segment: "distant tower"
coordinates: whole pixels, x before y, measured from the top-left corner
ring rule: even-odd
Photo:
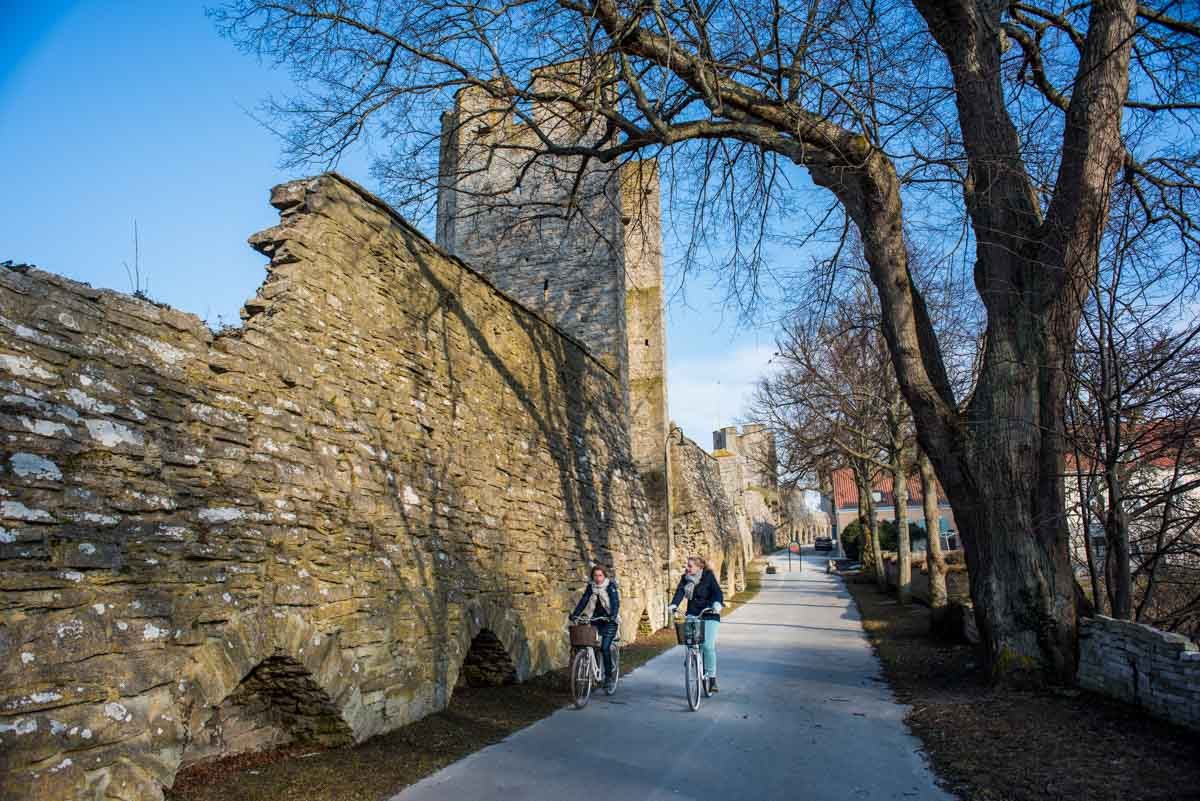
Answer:
[[[497,287],[576,339],[618,377],[625,392],[634,461],[642,475],[654,525],[665,550],[671,535],[664,319],[662,302],[663,260],[658,166],[654,161],[629,162],[617,167],[575,157],[533,157],[540,144],[534,129],[509,115],[506,105],[481,87],[469,87],[458,92],[454,109],[443,116],[436,242],[494,282]],[[557,144],[591,144],[599,136],[604,120],[584,118],[570,103],[535,103],[529,111],[538,128]],[[531,83],[536,94],[575,94],[594,84],[587,62],[575,61],[536,70]]]
[[[743,457],[744,463],[745,479],[749,487],[755,487],[773,491],[778,489],[777,469],[778,465],[774,433],[761,424],[745,424],[740,434],[736,426],[728,426],[713,432],[713,450],[724,450]]]
[[[750,524],[754,538],[764,550],[774,549],[777,529],[783,521],[784,513],[780,500],[777,472],[778,466],[774,433],[761,424],[745,424],[740,434],[736,426],[728,426],[713,432],[714,455],[721,465],[722,480],[731,496],[739,498]]]

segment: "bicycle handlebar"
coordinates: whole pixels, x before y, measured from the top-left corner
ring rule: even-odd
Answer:
[[[698,615],[684,614],[683,619],[698,619],[705,614],[711,612],[720,614],[719,612],[714,606],[710,606],[699,613]],[[675,619],[679,619],[677,615]]]

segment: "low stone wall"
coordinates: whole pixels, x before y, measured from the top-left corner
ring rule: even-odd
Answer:
[[[0,799],[158,799],[182,763],[293,741],[344,743],[395,728],[445,706],[474,641],[477,654],[463,680],[484,682],[482,663],[504,662],[499,680],[523,679],[566,662],[565,623],[593,559],[614,565],[623,591],[623,632],[632,639],[644,612],[661,620],[665,590],[660,548],[651,541],[645,497],[630,454],[625,395],[619,378],[571,339],[438,249],[374,197],[338,176],[328,175],[275,188],[281,223],[250,241],[271,259],[266,282],[244,309],[245,327],[216,335],[194,316],[34,270],[0,270]]]
[[[1196,643],[1179,634],[1163,632],[1146,625],[1097,616],[1081,620],[1079,663],[1077,678],[1079,686],[1144,708],[1154,716],[1200,732],[1200,649]]]

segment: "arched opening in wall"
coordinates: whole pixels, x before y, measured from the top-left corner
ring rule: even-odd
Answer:
[[[515,683],[517,679],[516,668],[505,647],[492,630],[484,628],[474,638],[464,658],[463,664],[458,676],[457,687],[489,687]]]
[[[637,635],[639,638],[651,635],[654,630],[647,609],[644,609],[639,620],[637,631]]]
[[[181,762],[182,767],[215,758],[256,751],[270,750],[292,744],[301,744],[331,747],[353,743],[353,734],[330,695],[318,685],[308,669],[290,656],[278,653],[261,661],[217,707],[212,708],[197,730],[193,731]]]
[[[729,560],[725,559],[721,563],[719,582],[723,591],[727,589],[728,585],[729,573],[728,568]]]

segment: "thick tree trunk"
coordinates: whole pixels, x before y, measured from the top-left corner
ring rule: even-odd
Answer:
[[[927,567],[930,585],[930,601],[934,629],[938,628],[944,615],[948,600],[945,559],[941,546],[940,517],[938,505],[937,486],[932,464],[924,451],[918,453],[918,462],[922,485],[923,511],[927,535]]]
[[[963,4],[916,0],[916,5],[948,59],[954,75],[955,98],[970,174],[963,193],[977,238],[976,285],[987,311],[986,348],[980,374],[965,414],[957,414],[937,353],[921,338],[930,336],[919,294],[899,291],[911,286],[905,263],[895,268],[871,259],[872,278],[884,302],[885,332],[904,394],[913,410],[922,447],[929,453],[952,505],[964,541],[977,620],[995,679],[1033,677],[1066,683],[1075,679],[1078,602],[1070,563],[1063,480],[1064,405],[1068,387],[1066,377],[1083,299],[1096,270],[1110,193],[1125,156],[1121,135],[1122,108],[1128,93],[1128,68],[1136,14],[1135,0],[1097,0],[1090,5],[1088,29],[1066,113],[1060,167],[1052,198],[1044,213],[1021,157],[1021,148],[1001,84],[1000,44],[997,35],[1004,4]],[[888,248],[882,235],[876,253]]]
[[[1070,565],[1063,478],[1064,386],[1064,354],[1052,329],[1021,302],[1012,302],[1004,316],[994,315],[979,381],[968,415],[971,436],[963,454],[971,482],[944,483],[963,537],[977,622],[995,678],[1019,682],[1049,678],[1066,683],[1073,679],[1076,661],[1077,618],[1074,576]],[[938,453],[929,452],[941,475]]]
[[[898,576],[897,589],[898,599],[901,604],[911,603],[911,545],[907,511],[908,501],[907,482],[902,459],[897,455],[893,460],[892,466],[894,509],[894,518],[897,534],[897,556]]]

